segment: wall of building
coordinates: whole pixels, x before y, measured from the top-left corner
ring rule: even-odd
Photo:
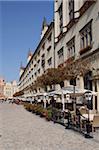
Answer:
[[[67,44],[74,36],[75,40],[75,59],[82,58],[89,58],[90,60],[90,69],[92,70],[92,74],[94,74],[95,70],[99,69],[99,42],[98,33],[99,17],[99,1],[97,1],[91,5],[83,14],[82,16],[78,17],[77,21],[71,28],[67,29],[65,29],[65,31],[63,26],[63,31],[64,35],[59,39],[58,35],[61,34],[57,32],[57,33],[55,32],[56,35],[54,36],[58,37],[56,41],[55,54],[55,62],[57,68],[62,62],[60,60],[59,62],[58,51],[63,47],[63,63],[69,58],[68,55],[68,46]],[[84,53],[82,54],[80,54],[81,46],[81,37],[80,32],[82,28],[90,22],[91,20],[92,22],[92,40],[91,44],[92,48]],[[63,12],[62,11],[63,17],[65,17],[66,17],[68,19],[69,14],[66,14],[66,10],[69,7],[67,6],[69,1],[68,0],[65,2],[63,0],[63,4],[65,3],[65,8],[66,8],[65,10],[63,5]],[[83,5],[84,3],[84,1],[80,2],[75,0],[75,8],[79,10]],[[77,79],[77,84],[80,88],[84,88],[84,82],[82,77],[80,77],[78,81]],[[63,24],[64,26],[66,25],[67,27],[69,19],[66,23],[66,21],[65,18],[64,18],[63,19]],[[55,14],[56,19],[55,20],[55,27],[58,28],[59,28],[59,26],[57,22],[57,18]],[[99,88],[98,81],[97,79],[97,90],[99,93]],[[93,82],[93,90],[95,90],[94,87],[94,79]],[[98,104],[99,106],[99,95],[98,97]],[[57,3],[61,3],[58,1],[57,1]],[[65,25],[64,24],[64,19],[65,21]],[[99,107],[98,106],[98,111],[99,111]],[[67,11],[68,13],[69,11],[67,10]],[[58,30],[56,29],[55,29],[56,31]],[[58,4],[56,5],[59,6]],[[77,17],[76,15],[75,18]],[[93,69],[94,67],[94,71]],[[57,9],[58,11],[58,8]]]
[[[0,79],[0,95],[4,95],[4,86],[5,82],[3,78],[1,76]]]
[[[73,3],[73,0],[55,0],[54,11],[55,15],[54,16],[54,24],[55,28],[48,26],[48,28],[44,33],[42,38],[39,44],[32,57],[26,66],[20,78],[19,83],[19,91],[23,90],[24,92],[24,96],[28,95],[32,95],[34,91],[31,89],[29,89],[29,86],[33,84],[37,78],[37,77],[42,75],[46,69],[56,67],[63,63],[71,57],[74,56],[75,59],[83,58],[89,58],[90,60],[90,68],[92,71],[92,75],[94,74],[97,69],[99,69],[99,40],[98,36],[99,16],[99,9],[98,11],[99,5],[99,1],[97,0],[90,5],[88,1],[82,0],[74,0],[74,7],[73,12],[75,13],[70,16],[69,14],[71,7],[69,4],[70,2]],[[91,43],[88,46],[92,47],[87,51],[83,53],[81,53],[82,47],[81,41],[82,32],[86,25],[88,26],[89,21],[91,25],[92,37]],[[79,77],[77,80],[77,86],[83,89],[84,87],[84,81],[83,77]],[[99,92],[99,85],[98,80],[93,80],[92,83],[93,86],[92,90],[96,91],[95,86],[96,83],[98,94]],[[68,51],[70,43],[74,43],[75,51],[75,53],[70,53],[70,55]],[[49,65],[48,61],[52,56],[52,64]],[[65,86],[69,85],[70,81],[65,81]],[[49,42],[48,38],[51,33],[51,39]],[[41,91],[40,92],[45,89],[39,89],[35,92]],[[98,95],[98,107],[99,105],[99,93]],[[45,66],[44,69],[42,66],[42,62]],[[60,88],[56,85],[56,89]],[[88,3],[85,5],[86,1]],[[54,37],[55,39],[55,44],[54,41]],[[86,7],[89,6],[88,8]],[[89,41],[89,36],[88,39]],[[55,56],[54,54],[55,51]],[[99,106],[98,109],[99,111]]]
[[[46,70],[49,68],[54,68],[54,59],[55,61],[54,56],[54,32],[53,23],[51,23],[48,28],[41,40],[37,48],[32,57],[26,66],[26,67],[23,73],[20,78],[19,85],[19,90],[24,90],[24,95],[28,95],[33,94],[33,90],[28,89],[27,87],[31,85],[33,84],[31,83],[34,83],[38,76],[41,76],[45,71]],[[44,89],[40,89],[41,91]],[[43,66],[44,64],[44,68]]]
[[[17,92],[17,82],[15,81],[11,82],[6,82],[4,86],[4,95],[8,98],[14,97],[13,96],[13,94]]]

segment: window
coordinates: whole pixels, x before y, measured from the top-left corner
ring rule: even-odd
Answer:
[[[60,31],[62,34],[63,30],[63,20],[62,7],[62,2],[58,10],[59,14],[60,24]]]
[[[74,0],[69,0],[69,17],[70,21],[74,19]]]
[[[69,58],[75,55],[75,38],[74,37],[67,43],[67,47],[68,49],[67,54],[68,58]]]
[[[51,46],[49,46],[47,50],[49,52],[51,50]]]
[[[63,46],[58,52],[58,57],[59,59],[63,57]]]
[[[51,33],[48,38],[49,43],[51,41],[52,33]]]
[[[38,53],[38,56],[40,56],[40,50]]]
[[[40,74],[40,69],[38,69],[38,73]]]
[[[31,68],[31,71],[33,71],[33,68]]]
[[[89,46],[91,46],[92,42],[92,21],[90,22],[82,29],[81,28],[80,35],[80,45],[81,49],[83,49]]]
[[[36,63],[34,66],[35,69],[36,65]]]
[[[52,57],[48,59],[48,65],[50,66],[52,63]]]
[[[76,79],[71,79],[70,81],[70,85],[72,85],[76,86]]]
[[[42,54],[42,59],[45,58],[45,54]]]
[[[35,76],[36,78],[37,74],[35,71]]]
[[[45,48],[45,42],[42,46],[43,51]]]
[[[45,66],[45,54],[42,55],[41,65],[44,69]]]
[[[37,58],[36,55],[34,59],[35,59],[36,62]]]
[[[89,72],[85,74],[84,79],[84,88],[90,90],[92,90],[92,72],[90,70]]]
[[[40,59],[36,62],[39,64],[40,63]]]
[[[63,48],[63,47],[57,52],[58,54],[58,65],[62,64],[64,61]]]

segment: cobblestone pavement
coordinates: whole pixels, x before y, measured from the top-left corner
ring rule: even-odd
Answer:
[[[71,130],[67,130],[62,126],[58,124],[54,124],[53,122],[48,122],[43,118],[38,118],[40,117],[34,115],[31,113],[26,111],[23,107],[24,106],[19,106],[15,104],[10,104],[2,103],[4,104],[0,104],[0,150],[99,150],[99,131],[96,132],[93,139],[86,139],[81,135]]]

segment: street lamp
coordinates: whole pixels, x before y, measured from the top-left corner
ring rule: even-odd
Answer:
[[[46,108],[46,98],[47,94],[46,93],[42,94],[44,95],[44,108]]]
[[[70,94],[68,93],[67,92],[66,97],[67,109],[68,116],[67,121],[66,128],[69,129],[70,127],[70,113],[68,109],[68,102],[70,102]]]
[[[87,91],[84,93],[85,97],[86,102],[87,101],[88,115],[88,120],[86,125],[86,129],[87,133],[85,136],[87,138],[91,138],[92,136],[90,134],[91,131],[89,130],[92,128],[90,122],[90,118],[89,114],[90,104],[92,103],[90,103],[92,100],[92,95],[91,91]]]

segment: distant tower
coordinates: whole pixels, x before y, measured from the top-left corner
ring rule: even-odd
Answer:
[[[48,25],[46,21],[46,18],[44,17],[42,25],[41,38],[41,40],[48,28]]]
[[[29,62],[33,54],[29,48],[27,59],[27,64]]]
[[[21,61],[20,67],[20,71],[19,75],[21,76],[25,68],[22,66],[22,62]]]

